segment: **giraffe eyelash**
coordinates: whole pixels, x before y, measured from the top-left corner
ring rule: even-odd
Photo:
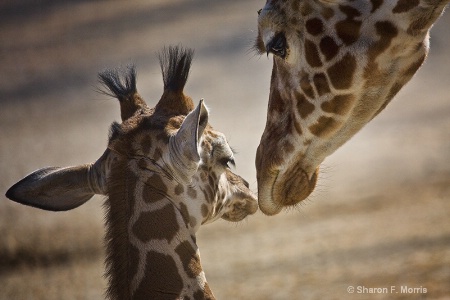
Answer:
[[[219,160],[220,164],[221,164],[225,167],[227,168],[231,168],[230,165],[234,167],[236,167],[236,165],[235,161],[233,157],[224,157]]]

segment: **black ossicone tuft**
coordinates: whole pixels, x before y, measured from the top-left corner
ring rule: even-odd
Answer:
[[[187,81],[188,76],[193,57],[194,52],[192,49],[186,48],[186,49],[180,46],[169,46],[168,49],[164,48],[162,52],[159,53],[159,57],[161,69],[163,77],[165,91],[182,92]]]
[[[137,93],[136,84],[136,79],[137,75],[134,65],[129,65],[125,70],[121,69],[109,70],[109,69],[102,72],[98,75],[100,83],[106,88],[100,91],[100,92],[109,96],[118,98],[120,102],[132,96]]]

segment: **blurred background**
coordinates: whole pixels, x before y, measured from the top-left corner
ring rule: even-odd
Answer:
[[[10,202],[3,195],[10,186],[29,173],[41,167],[75,165],[96,160],[106,147],[108,128],[111,122],[120,119],[118,102],[96,92],[98,71],[132,63],[136,64],[138,72],[138,90],[152,107],[162,94],[162,81],[156,53],[165,45],[181,44],[197,49],[186,92],[196,100],[204,98],[211,112],[210,123],[227,136],[231,145],[236,149],[237,172],[249,181],[256,192],[255,153],[265,123],[272,61],[264,56],[260,57],[250,50],[256,35],[257,10],[264,6],[264,0],[213,0],[89,1],[22,0],[0,2],[0,299],[102,299],[106,284],[103,278],[103,198],[97,197],[73,211],[56,213],[42,211]],[[431,52],[425,65],[384,111],[350,141],[325,161],[316,191],[303,205],[274,217],[263,216],[260,212],[237,225],[221,220],[200,229],[198,239],[204,269],[211,288],[219,299],[450,299],[450,14],[446,13],[431,31]],[[347,286],[374,288],[395,286],[399,294],[348,294]],[[400,294],[400,287],[426,288],[426,293]]]

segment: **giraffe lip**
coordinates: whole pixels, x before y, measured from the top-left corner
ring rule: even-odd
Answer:
[[[262,212],[267,215],[276,215],[285,207],[294,206],[309,196],[315,187],[317,179],[318,169],[313,173],[310,179],[306,171],[304,171],[298,164],[288,168],[287,170],[277,170],[259,182],[259,206]]]
[[[260,210],[265,214],[270,216],[278,214],[282,210],[282,206],[278,205],[273,201],[274,197],[273,198],[275,184],[279,175],[280,171],[278,170],[270,174],[263,177],[265,179],[261,179],[261,177],[258,177],[258,202]]]

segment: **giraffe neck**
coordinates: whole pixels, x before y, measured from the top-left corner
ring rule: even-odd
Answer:
[[[154,183],[155,177],[135,172],[124,162],[116,164],[112,170],[109,182],[109,190],[116,192],[110,194],[107,202],[107,234],[106,238],[108,243],[106,263],[109,280],[108,293],[111,299],[161,299],[195,298],[214,299],[202,269],[194,231],[189,224],[189,218],[184,211],[179,209],[173,201],[161,193],[160,182]]]

